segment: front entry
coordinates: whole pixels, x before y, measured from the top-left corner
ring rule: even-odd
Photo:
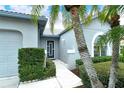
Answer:
[[[50,58],[54,58],[54,41],[47,41],[47,57]]]

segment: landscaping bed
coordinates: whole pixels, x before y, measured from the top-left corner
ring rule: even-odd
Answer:
[[[31,81],[37,80],[41,80],[51,77],[55,76],[56,74],[55,64],[52,61],[52,60],[47,59],[46,62],[46,67],[44,67],[45,61],[44,62],[45,56],[44,49],[38,48],[23,48],[19,50],[19,58],[18,56],[19,62],[18,60],[19,66],[19,74],[20,82]]]
[[[111,59],[111,56],[100,56],[96,57],[92,57],[92,59],[93,63],[97,63],[104,62],[111,61],[112,57]],[[77,65],[82,65],[83,64],[81,59],[77,59],[76,62]],[[121,57],[121,59],[122,59],[122,58]]]
[[[104,87],[108,87],[109,76],[109,72],[111,64],[110,60],[109,62],[105,62],[97,63],[93,64],[97,72],[97,74],[100,80],[104,85]],[[90,88],[91,87],[89,78],[88,77],[83,65],[78,65],[77,67],[79,71],[79,74],[78,75],[82,80],[85,87]],[[119,63],[118,76],[117,74],[118,80],[116,84],[116,88],[123,88],[124,86],[124,71],[123,73],[124,69],[124,63]]]

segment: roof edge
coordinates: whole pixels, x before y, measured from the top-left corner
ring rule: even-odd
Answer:
[[[64,33],[68,32],[68,31],[73,29],[73,26],[72,26],[68,28],[67,28],[58,35],[60,36],[64,34]],[[99,17],[97,16],[95,16],[91,19],[93,20]],[[83,25],[85,23],[80,24]]]
[[[0,16],[6,17],[10,17],[24,19],[32,19],[32,15],[30,14],[21,13],[10,11],[0,10]],[[45,16],[41,16],[37,19],[40,21],[45,20],[43,21],[47,21],[47,18]]]

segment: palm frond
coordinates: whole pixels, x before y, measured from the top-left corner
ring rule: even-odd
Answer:
[[[105,33],[104,35],[100,35],[99,38],[96,43],[97,45],[102,47],[103,46],[107,44],[109,41],[109,44],[111,40],[107,37],[109,37],[109,33]]]
[[[84,24],[87,25],[90,23],[91,23],[91,22],[93,18],[94,17],[98,15],[100,9],[99,9],[98,5],[93,5],[89,14],[85,19],[85,20]]]
[[[65,29],[66,28],[73,26],[72,25],[71,15],[70,12],[67,11],[63,5],[62,7],[62,21]]]
[[[32,17],[33,21],[32,19],[33,23],[35,23],[37,26],[38,22],[38,19],[41,15],[41,10],[45,7],[42,5],[32,5],[32,9],[31,13]]]
[[[124,26],[118,26],[111,29],[112,40],[113,39],[117,39],[122,40],[120,39],[124,38]]]
[[[102,23],[104,23],[110,20],[112,16],[117,14],[118,12],[118,8],[121,6],[117,5],[106,5],[108,6],[104,6],[103,10],[99,13],[99,17],[98,17]]]
[[[57,19],[59,14],[60,6],[58,5],[53,5],[51,6],[50,17],[50,29],[53,34],[54,29],[54,25]]]
[[[98,45],[102,46],[108,43],[112,43],[114,40],[118,40],[121,41],[124,37],[124,26],[116,26],[118,27],[113,27],[113,28],[103,35],[101,36],[100,37],[97,43]]]
[[[93,18],[93,16],[92,15],[88,15],[85,19],[85,20],[84,24],[87,25],[89,25],[89,22],[90,24]]]
[[[124,5],[120,5],[118,8],[118,11],[120,16],[123,15],[124,15]]]
[[[100,10],[98,6],[99,5],[93,5],[91,11],[91,15],[97,15]]]
[[[81,19],[82,23],[86,22],[85,21],[86,13],[87,12],[86,7],[85,5],[81,5],[78,12],[79,12],[79,15]]]

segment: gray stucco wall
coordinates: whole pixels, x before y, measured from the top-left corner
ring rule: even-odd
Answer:
[[[12,70],[18,72],[17,67],[18,63],[17,65],[17,61],[18,60],[14,58],[16,57],[17,58],[17,53],[18,54],[16,50],[17,50],[17,48],[28,47],[38,47],[38,34],[37,27],[34,26],[30,20],[22,19],[13,18],[5,17],[1,17],[0,15],[0,34],[2,34],[5,30],[6,33],[6,37],[7,41],[9,40],[9,36],[11,36],[11,37],[10,41],[11,40],[17,39],[18,36],[18,38],[20,37],[16,34],[15,33],[16,31],[21,33],[21,38],[20,42],[18,39],[18,43],[22,45],[19,47],[15,44],[13,45],[11,45],[12,43],[11,44],[10,42],[10,46],[15,46],[16,45],[16,47],[8,47],[5,49],[8,50],[3,52],[3,53],[5,52],[9,57],[7,58],[6,54],[4,58],[3,54],[2,56],[4,59],[1,63],[2,66],[5,67],[6,67],[5,73],[9,73],[13,71],[10,69],[14,69]],[[19,79],[18,76],[10,76],[12,77],[0,78],[0,87],[17,87],[19,83]],[[12,53],[14,54],[10,55],[7,53],[11,50],[13,52],[9,52]],[[0,70],[5,70],[3,69],[1,68]],[[5,42],[3,38],[2,38],[4,42],[3,43]],[[4,35],[1,36],[4,37]],[[10,68],[7,68],[8,66]],[[12,37],[13,34],[13,39]],[[8,42],[6,43],[9,44]],[[1,50],[0,52],[2,53]],[[16,63],[15,61],[15,60],[16,60]],[[2,63],[3,61],[3,65]]]
[[[31,21],[31,20],[20,19],[5,17],[1,17],[0,15],[0,29],[3,30],[1,29],[11,31],[15,30],[13,31],[18,31],[22,33],[23,39],[23,47],[38,47],[38,33],[37,28]]]
[[[110,28],[109,24],[107,23],[103,24],[102,25],[98,19],[94,19],[92,22],[92,24],[91,22],[88,26],[84,26],[82,27],[83,29],[85,38],[88,48],[89,52],[92,57],[94,56],[94,42],[96,38],[100,35],[102,35],[107,32]],[[110,55],[109,52],[108,55]]]
[[[45,48],[43,49],[47,50],[47,42],[48,40],[53,41],[54,41],[54,50],[55,48],[54,52],[55,56],[54,54],[55,59],[59,59],[59,39],[57,38],[43,37],[41,39],[41,43],[40,41],[39,46],[41,48]]]
[[[76,59],[80,58],[77,48],[76,40],[75,39],[74,32],[72,31],[68,31],[70,32],[67,32],[60,37],[60,59],[66,63],[68,64],[69,68],[73,69],[75,66],[75,59]]]
[[[79,53],[77,49],[77,46],[75,36],[73,30],[72,30],[68,32],[67,32],[62,35],[61,34],[60,41],[60,59],[68,64],[70,69],[76,68],[75,67],[75,60],[79,58],[80,58]],[[93,56],[94,54],[94,42],[96,37],[103,34],[104,33],[108,31],[109,28],[110,30],[109,24],[107,23],[103,24],[102,25],[98,19],[94,19],[88,26],[82,26],[82,28],[84,32],[85,39],[87,44],[90,55]],[[109,51],[108,55],[112,55],[111,54],[110,52],[112,51]],[[109,50],[111,49],[109,46]]]

